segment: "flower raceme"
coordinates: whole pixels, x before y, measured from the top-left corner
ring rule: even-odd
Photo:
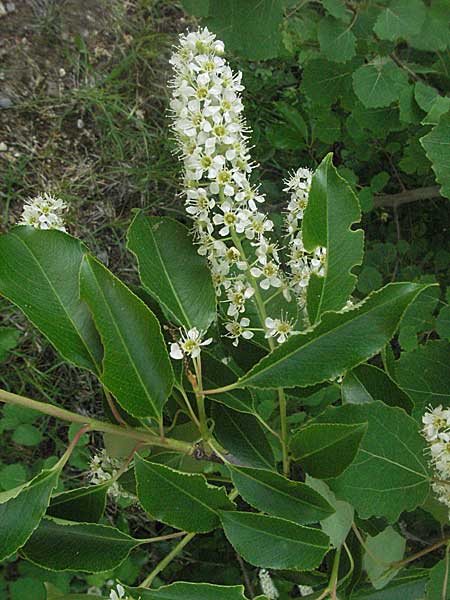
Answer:
[[[274,223],[260,208],[266,198],[250,180],[255,165],[251,159],[248,141],[250,131],[243,116],[241,73],[233,71],[224,58],[224,44],[206,29],[181,35],[179,45],[170,61],[174,70],[171,107],[173,127],[184,168],[184,187],[186,212],[192,219],[199,254],[207,257],[217,295],[226,306],[224,311],[229,320],[225,324],[226,334],[236,346],[241,338],[250,339],[254,330],[262,327],[268,338],[274,336],[272,322],[277,323],[283,321],[280,315],[260,315],[260,323],[251,323],[247,310],[249,301],[256,301],[260,287],[263,292],[282,293],[289,303],[293,293],[302,302],[311,271],[323,276],[326,268],[326,250],[320,247],[311,255],[305,251],[301,242],[300,222],[307,203],[312,174],[306,169],[300,169],[290,180],[287,188],[292,197],[288,207],[289,257],[290,276],[285,275],[281,267],[279,249],[272,239]],[[187,353],[182,347],[187,338],[178,344],[172,345],[171,355],[176,359]],[[282,344],[293,331],[286,326],[282,335],[278,334],[277,341]]]
[[[434,408],[429,408],[424,414],[422,418],[423,427],[422,433],[429,445],[430,459],[430,463],[436,474],[437,482],[433,483],[432,487],[438,499],[450,509],[450,408],[443,409],[442,404]]]

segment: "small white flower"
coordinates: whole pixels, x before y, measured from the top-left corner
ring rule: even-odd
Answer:
[[[262,277],[260,283],[260,287],[265,290],[269,289],[271,286],[277,288],[282,287],[282,281],[279,275],[279,270],[277,265],[273,261],[268,261],[262,268],[256,267],[251,268],[251,274],[256,278]]]
[[[196,327],[182,333],[179,342],[171,343],[170,348],[170,356],[174,359],[180,360],[185,356],[195,358],[199,356],[201,351],[201,347],[211,344],[213,340],[212,337],[202,341],[202,339],[204,332],[199,331]]]
[[[311,259],[311,271],[322,277],[326,275],[326,271],[327,251],[325,247],[319,247],[314,250],[313,256]]]
[[[239,338],[250,339],[254,336],[254,332],[247,329],[250,324],[250,320],[244,316],[240,321],[235,320],[228,322],[225,326],[227,332],[226,337],[233,339],[233,346],[238,346]]]
[[[309,586],[299,585],[298,587],[301,596],[304,597],[314,593],[314,592],[313,588]]]
[[[126,594],[126,592],[124,588],[121,584],[117,584],[116,586],[116,590],[112,589],[110,593],[110,600],[133,600],[133,597],[130,596]]]
[[[47,193],[31,198],[27,200],[23,208],[22,217],[19,224],[28,225],[32,226],[36,228],[45,230],[54,229],[66,231],[63,218],[63,214],[66,210],[67,206],[61,199],[55,198]]]
[[[265,326],[267,330],[265,336],[266,338],[275,337],[280,344],[285,342],[291,334],[298,332],[293,331],[293,326],[292,322],[285,319],[274,319],[267,317],[265,321]]]
[[[436,440],[439,434],[450,429],[450,409],[443,409],[441,404],[434,409],[430,408],[422,417],[423,429],[423,433],[427,440],[431,442]]]

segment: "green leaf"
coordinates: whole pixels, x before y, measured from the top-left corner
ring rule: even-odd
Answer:
[[[318,522],[333,513],[334,509],[322,495],[304,483],[292,481],[277,473],[265,470],[245,467],[230,466],[232,480],[239,493],[246,502],[255,508],[271,515],[283,518],[299,524]]]
[[[414,91],[415,99],[420,108],[426,112],[430,111],[434,103],[439,96],[439,93],[437,89],[427,84],[422,81],[417,81],[414,86]]]
[[[0,492],[0,538],[2,542],[0,548],[0,562],[14,553],[18,549],[22,547],[37,527],[45,512],[49,503],[52,491],[57,484],[61,469],[61,464],[57,463],[52,469],[44,470],[27,483],[4,492]]]
[[[345,470],[353,461],[358,451],[361,441],[367,430],[367,423],[361,422],[347,425],[341,424],[315,423],[307,426],[299,431],[290,439],[290,450],[295,460],[299,461],[303,470],[312,476],[321,479],[326,479],[337,476]]]
[[[106,483],[107,484],[93,485],[82,487],[59,493],[52,497],[50,504],[47,510],[47,515],[58,518],[68,520],[79,522],[98,522],[102,516],[104,512],[106,504],[106,495],[110,484]]]
[[[426,135],[419,139],[424,149],[429,160],[431,161],[433,170],[436,176],[436,180],[441,186],[441,194],[450,200],[450,164],[448,158],[450,150],[450,111],[441,116],[436,126]]]
[[[283,10],[290,0],[261,0],[257,2],[243,2],[239,0],[215,0],[210,4],[208,17],[204,21],[205,25],[224,41],[227,51],[231,51],[236,54],[252,60],[264,60],[277,57],[282,49],[282,38],[280,29],[283,19]]]
[[[15,463],[4,466],[0,471],[0,487],[4,490],[8,490],[20,486],[25,483],[27,478],[27,474],[26,470],[22,464],[18,463]]]
[[[142,506],[154,519],[188,532],[208,532],[220,525],[218,510],[232,510],[234,506],[227,496],[225,489],[209,485],[203,475],[184,473],[163,465],[148,461],[136,455],[135,464],[135,469],[137,485],[137,495]]]
[[[261,568],[311,570],[318,567],[329,548],[328,538],[321,530],[302,526],[287,520],[258,514],[234,511],[221,513],[222,524],[226,536],[236,551],[249,563]]]
[[[396,65],[391,59],[383,57],[377,57],[369,63],[363,65],[356,70],[353,75],[353,86],[356,94],[366,108],[375,107],[384,107],[399,99],[400,94],[408,85],[408,78],[405,72]]]
[[[394,41],[400,38],[406,39],[419,33],[425,21],[426,11],[424,4],[421,0],[392,0],[389,4],[389,6],[380,12],[375,25],[373,29],[379,38],[391,41]]]
[[[274,469],[274,456],[270,445],[260,424],[257,419],[253,416],[234,411],[228,407],[220,404],[214,404],[212,408],[212,416],[214,420],[214,435],[218,441],[233,457],[241,465],[272,470]]]
[[[424,502],[429,492],[429,477],[426,459],[424,455],[425,442],[418,430],[417,423],[401,409],[387,406],[379,401],[362,405],[347,405],[337,408],[332,407],[318,417],[317,421],[348,424],[364,421],[368,421],[368,428],[355,459],[341,475],[328,483],[338,497],[351,503],[364,520],[373,516],[384,517],[391,523],[397,520],[401,512],[412,510]]]
[[[434,565],[434,566],[430,571],[430,577],[427,586],[427,600],[441,600],[445,597],[446,600],[450,598],[450,578],[446,575],[446,571],[450,568],[447,564],[448,559],[443,559]],[[447,580],[445,595],[444,594],[444,581]]]
[[[433,313],[439,300],[440,291],[438,287],[434,287],[426,290],[417,297],[411,304],[406,311],[400,326],[398,340],[402,348],[409,351],[418,347],[418,334],[421,334],[434,328],[434,320]]]
[[[128,593],[132,594],[133,596],[142,600],[241,600],[246,600],[243,586],[223,586],[206,583],[176,582],[169,585],[160,587],[156,589],[134,588],[125,586]]]
[[[360,60],[355,59],[344,64],[336,63],[319,58],[308,61],[304,68],[302,82],[302,89],[311,100],[315,103],[328,106],[334,103],[340,98],[346,98],[353,96],[352,87],[352,75],[356,68],[362,64]]]
[[[332,17],[326,17],[319,20],[318,36],[321,52],[328,60],[335,62],[344,63],[351,59],[355,54],[356,38],[352,31],[347,24],[335,19]]]
[[[46,600],[47,596],[45,591],[44,584],[36,579],[31,577],[25,577],[22,575],[19,579],[9,582],[9,591],[8,600]]]
[[[365,544],[366,551],[363,558],[363,567],[375,589],[382,589],[393,579],[400,569],[391,569],[386,575],[387,564],[399,561],[403,558],[406,546],[406,540],[390,526],[374,537],[369,535],[366,537]],[[378,562],[372,557],[376,557],[380,560]]]
[[[185,10],[190,14],[200,17],[207,17],[209,12],[210,4],[210,0],[182,0],[182,5]]]
[[[432,52],[441,51],[445,51],[448,44],[449,37],[448,16],[448,4],[446,4],[447,12],[447,16],[442,9],[443,5],[438,2],[434,2],[431,6],[427,7],[425,19],[418,34],[409,36],[409,43],[415,49]]]
[[[102,355],[101,343],[87,307],[79,298],[79,286],[78,275],[83,256],[88,252],[81,242],[60,231],[44,231],[25,226],[17,226],[7,234],[0,237],[0,293],[20,308],[28,318],[48,339],[57,349],[65,359],[79,366],[97,372]]]
[[[90,573],[97,573],[116,568],[122,563],[132,550],[142,543],[119,530],[109,526],[87,523],[78,523],[45,517],[21,551],[25,558],[37,565],[54,571],[80,571]]]
[[[439,336],[444,339],[450,340],[450,306],[446,304],[440,311],[438,316],[436,320],[436,330]]]
[[[346,6],[344,0],[322,0],[322,4],[329,14],[338,19],[348,22],[351,18],[351,12]]]
[[[327,247],[327,262],[325,277],[311,275],[307,296],[307,308],[311,323],[317,322],[325,311],[338,310],[344,306],[355,286],[356,276],[350,273],[354,267],[362,262],[364,238],[363,230],[351,231],[352,225],[360,220],[361,215],[358,200],[348,184],[338,173],[332,163],[331,152],[322,162],[313,175],[310,193],[302,224],[303,243],[307,251],[312,251],[319,246]]]
[[[411,352],[403,353],[396,365],[396,377],[399,385],[412,399],[415,405],[413,416],[419,420],[428,405],[435,407],[442,404],[444,407],[450,403],[450,391],[448,383],[450,379],[450,343],[444,340],[433,340]]]
[[[83,594],[67,594],[66,592],[62,592],[56,587],[50,583],[45,582],[45,588],[47,592],[46,600],[99,600],[99,595]]]
[[[225,386],[232,383],[236,380],[236,373],[228,366],[208,352],[202,352],[203,387],[210,389]],[[227,406],[235,411],[250,413],[254,413],[253,399],[249,390],[237,389],[226,392],[209,396],[212,401],[219,402]]]
[[[393,380],[386,372],[372,365],[366,364],[362,364],[346,374],[342,384],[342,395],[343,403],[348,404],[361,404],[376,400],[380,400],[390,406],[397,406],[404,409],[407,413],[411,413],[413,408],[413,403],[409,397]]]
[[[7,327],[0,327],[0,362],[4,361],[7,358],[8,352],[16,347],[20,336],[20,330],[15,328]]]
[[[30,424],[22,424],[17,427],[12,436],[12,440],[17,444],[25,446],[35,446],[39,444],[42,439],[42,435],[39,429]]]
[[[362,303],[351,310],[340,313],[324,313],[322,320],[313,330],[293,336],[261,360],[245,375],[238,380],[236,387],[276,388],[314,385],[339,376],[346,370],[353,368],[380,351],[393,335],[406,308],[426,286],[406,283],[397,283],[388,285],[371,295]]]
[[[187,228],[175,220],[165,217],[146,217],[138,212],[129,229],[127,247],[134,253],[138,260],[140,277],[144,287],[159,303],[164,309],[170,320],[188,329],[196,327],[200,330],[206,330],[216,317],[216,298],[211,275],[205,260],[198,253]]]
[[[403,571],[382,590],[375,590],[371,585],[365,586],[360,590],[352,595],[352,600],[424,600],[429,598],[425,596],[425,586],[429,569],[408,569]]]
[[[114,395],[121,406],[133,416],[150,416],[159,420],[164,405],[172,388],[173,374],[166,347],[157,319],[144,303],[100,263],[92,257],[86,257],[82,264],[80,274],[81,296],[88,303],[105,348],[102,373],[100,377],[103,383]]]
[[[325,482],[311,477],[307,474],[306,479],[306,483],[325,497],[335,510],[335,513],[321,521],[320,524],[323,531],[329,536],[331,544],[336,548],[340,548],[345,541],[353,523],[354,519],[354,508],[348,503],[337,499]]]

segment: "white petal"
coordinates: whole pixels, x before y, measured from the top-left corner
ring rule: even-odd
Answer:
[[[178,343],[172,343],[170,347],[170,355],[173,359],[177,359],[178,360],[183,358],[183,353]]]

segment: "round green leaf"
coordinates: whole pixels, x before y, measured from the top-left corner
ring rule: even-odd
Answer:
[[[329,61],[344,63],[351,59],[355,54],[356,38],[352,31],[347,24],[331,17],[326,17],[319,20],[318,37],[322,55],[326,57]]]
[[[353,73],[353,87],[356,94],[366,108],[388,106],[393,102],[398,99],[400,94],[408,85],[408,78],[405,72],[390,59],[377,57],[371,62],[361,66]]]
[[[12,440],[16,443],[20,445],[27,446],[34,446],[39,444],[42,439],[42,435],[39,429],[30,424],[22,424],[17,427],[12,436]]]

